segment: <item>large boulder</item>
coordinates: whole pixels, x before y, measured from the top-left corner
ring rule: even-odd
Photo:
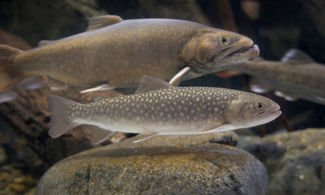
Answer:
[[[268,194],[271,195],[313,195],[325,194],[325,129],[308,129],[289,133],[281,133],[263,138],[259,138],[250,136],[241,136],[239,139],[238,146],[248,151],[256,156],[260,160],[261,160],[268,170],[270,180]]]
[[[57,163],[46,172],[41,179],[36,190],[36,194],[253,194],[265,194],[268,181],[267,173],[263,165],[251,155],[244,151],[233,147],[209,142],[213,135],[191,136],[160,136],[135,144],[130,140],[102,147],[98,147],[69,157]]]

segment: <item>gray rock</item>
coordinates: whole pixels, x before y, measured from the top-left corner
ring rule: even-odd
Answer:
[[[67,158],[59,162],[52,167],[44,174],[39,183],[36,190],[36,194],[265,194],[268,180],[266,171],[263,165],[251,155],[242,150],[229,146],[208,142],[217,136],[213,134],[208,136],[160,136],[141,142],[134,144],[129,140],[114,144],[102,147],[98,147],[75,155]]]
[[[239,137],[238,146],[239,147],[244,149],[255,155],[266,167],[268,171],[270,179],[268,194],[273,195],[284,195],[321,194],[325,194],[325,175],[324,171],[325,161],[325,129],[308,129],[289,133],[281,133],[263,138],[252,137],[248,136]]]

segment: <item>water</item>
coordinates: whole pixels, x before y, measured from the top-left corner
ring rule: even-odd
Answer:
[[[325,20],[323,15],[325,7],[321,0],[300,0],[284,2],[279,0],[271,1],[245,0],[237,1],[233,0],[228,1],[192,0],[179,0],[175,1],[167,0],[157,1],[131,0],[85,0],[81,1],[67,0],[44,1],[40,0],[21,1],[17,0],[1,0],[0,5],[0,44],[7,44],[24,49],[35,48],[40,40],[55,40],[82,32],[87,28],[87,18],[108,13],[118,15],[124,19],[147,18],[173,18],[189,20],[205,24],[210,26],[234,30],[251,38],[259,45],[262,57],[269,60],[279,60],[286,51],[292,48],[297,48],[308,54],[317,62],[324,64],[325,60],[324,50]],[[56,92],[50,91],[48,87],[29,91],[17,88],[18,100],[0,105],[0,143],[7,155],[7,159],[1,164],[0,175],[5,172],[5,165],[24,171],[22,175],[32,175],[36,181],[29,184],[22,183],[26,188],[21,191],[17,188],[8,188],[9,184],[15,183],[13,178],[5,178],[5,185],[0,185],[0,191],[16,193],[27,192],[35,186],[38,179],[51,165],[69,155],[91,148],[88,139],[87,127],[82,127],[85,131],[72,131],[70,135],[54,140],[47,135],[48,125],[50,119],[47,109],[46,94],[55,93],[82,102],[88,102],[100,96],[109,97],[123,94],[113,91],[79,95],[78,89],[70,88]],[[263,126],[255,127],[248,131],[238,131],[238,134],[247,134],[259,136],[264,136],[284,130],[297,131],[307,128],[325,128],[325,106],[302,100],[290,102],[276,96],[272,93],[267,93],[266,96],[276,101],[282,107],[283,117]],[[248,90],[249,75],[241,75],[230,78],[221,78],[212,73],[205,76],[184,82],[180,86],[209,86]],[[123,139],[131,135],[118,134],[110,141]],[[106,144],[112,143],[108,140]]]

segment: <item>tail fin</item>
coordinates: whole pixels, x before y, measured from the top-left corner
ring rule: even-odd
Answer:
[[[11,73],[9,69],[10,65],[11,65],[13,60],[15,56],[22,52],[22,50],[6,45],[1,45],[0,43],[0,91],[5,90],[11,87],[23,79],[23,77],[18,76]]]
[[[51,118],[49,134],[52,138],[56,138],[59,137],[67,132],[73,128],[74,127],[79,125],[70,120],[70,119],[68,115],[68,110],[70,105],[77,104],[77,103],[71,100],[66,99],[62,97],[54,95],[48,95],[47,98],[48,100],[49,110],[51,113]]]

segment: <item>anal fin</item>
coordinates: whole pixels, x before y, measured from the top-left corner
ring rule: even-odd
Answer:
[[[96,126],[91,126],[93,125],[89,126],[90,128],[91,133],[90,137],[90,141],[92,145],[97,145],[103,142],[113,135],[115,133],[112,131],[106,130]]]
[[[38,76],[34,76],[32,77],[28,77],[24,79],[19,83],[18,83],[17,87],[21,87],[28,90],[32,90],[40,88],[44,85],[43,78]]]

